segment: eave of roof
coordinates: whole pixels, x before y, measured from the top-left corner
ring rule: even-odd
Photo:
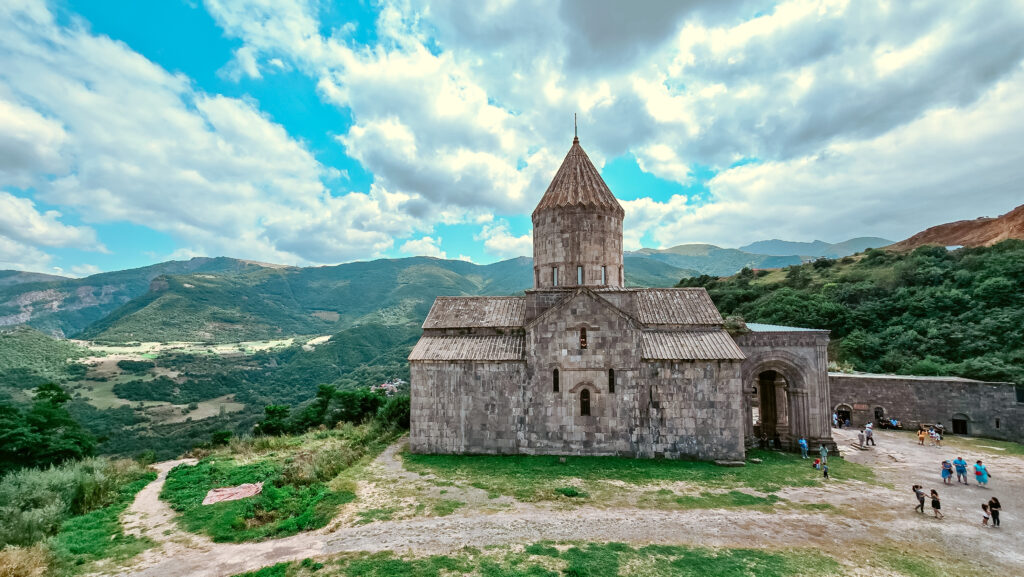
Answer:
[[[451,335],[447,336],[422,336],[408,357],[410,361],[524,361],[525,336],[520,335],[494,335],[488,336],[466,335]]]

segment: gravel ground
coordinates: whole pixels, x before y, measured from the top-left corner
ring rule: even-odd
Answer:
[[[469,546],[521,544],[543,540],[566,541],[619,541],[637,545],[654,543],[709,546],[774,548],[815,547],[838,558],[855,574],[882,574],[870,567],[872,551],[880,545],[924,555],[937,562],[970,563],[995,575],[1024,575],[1024,534],[1016,514],[1024,505],[1024,457],[1003,454],[996,448],[975,448],[972,453],[953,440],[948,447],[922,447],[907,433],[880,431],[875,435],[879,446],[865,450],[856,449],[854,431],[834,431],[846,459],[871,466],[884,486],[835,479],[822,487],[784,489],[778,495],[795,503],[828,503],[838,508],[838,512],[819,512],[784,507],[768,512],[741,509],[668,511],[627,508],[599,508],[583,505],[568,510],[562,505],[511,502],[501,511],[484,510],[471,506],[475,496],[464,494],[471,504],[446,517],[421,517],[351,526],[344,511],[337,522],[323,530],[260,543],[216,544],[205,538],[176,530],[172,512],[157,498],[168,470],[179,462],[159,463],[160,477],[140,493],[124,519],[131,532],[146,534],[161,545],[142,554],[124,575],[213,577],[231,575],[280,562],[347,552],[388,550],[416,554],[441,554]],[[940,461],[961,455],[970,462],[982,457],[994,475],[989,488],[943,485],[938,474]],[[359,486],[360,500],[379,492],[388,483],[407,483],[419,476],[401,469],[397,443],[382,454],[373,466],[376,483]],[[912,511],[916,503],[909,487],[915,483],[938,490],[943,499],[944,521]],[[1002,529],[981,528],[980,504],[995,494],[1003,502]]]

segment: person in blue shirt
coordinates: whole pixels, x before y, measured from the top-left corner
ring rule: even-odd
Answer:
[[[961,456],[956,459],[952,463],[955,468],[957,477],[957,483],[968,484],[967,472],[967,468],[968,464]]]
[[[805,438],[802,437],[797,441],[801,451],[802,458],[805,459],[809,458],[808,455],[808,450],[809,448],[808,443]]]

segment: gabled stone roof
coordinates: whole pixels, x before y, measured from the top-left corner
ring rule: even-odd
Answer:
[[[578,138],[574,138],[573,143],[561,166],[534,211],[534,215],[543,210],[562,208],[593,208],[611,212],[622,218],[625,212],[605,182],[580,145]]]
[[[523,359],[525,337],[521,335],[495,335],[487,336],[465,335],[451,336],[422,336],[409,355],[409,361],[518,361]]]
[[[488,296],[442,297],[436,298],[422,326],[423,329],[472,328],[484,327],[510,328],[523,326],[525,311],[525,297],[496,297]]]
[[[723,320],[719,312],[704,288],[677,288],[675,289],[644,289],[636,292],[635,301],[638,320],[646,325],[721,325]]]
[[[642,335],[642,343],[641,358],[645,360],[741,360],[747,357],[726,331],[721,328],[711,330],[691,330],[667,332],[653,332],[645,331]]]

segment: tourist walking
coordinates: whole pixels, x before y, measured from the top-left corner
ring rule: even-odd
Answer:
[[[838,417],[837,413],[833,412],[832,419],[833,427],[837,427],[838,425]]]
[[[988,526],[990,515],[989,510],[989,506],[986,502],[981,505],[982,509],[982,526]]]
[[[941,511],[941,505],[940,498],[936,490],[932,489],[930,494],[931,500],[931,505],[935,517],[940,519],[944,517]]]
[[[825,446],[824,444],[821,444],[819,448],[819,452],[821,459],[821,461],[823,464],[827,462],[828,450]]]
[[[942,443],[943,431],[936,429],[934,437],[935,443],[936,446],[941,447]]]
[[[974,466],[975,473],[977,482],[979,486],[983,486],[987,487],[987,484],[989,480],[990,474],[987,470],[987,468],[983,465],[982,460],[978,460]]]
[[[865,433],[863,428],[858,432],[859,447],[862,449],[866,448],[865,445]]]
[[[809,446],[807,440],[802,437],[798,440],[798,444],[801,452],[801,458],[805,459],[809,458],[808,454]]]
[[[967,462],[961,457],[959,457],[951,463],[954,465],[957,477],[957,482],[958,484],[962,481],[964,485],[968,484],[967,477]]]
[[[944,460],[941,465],[941,476],[944,484],[948,485],[952,485],[953,467],[949,460]]]
[[[924,511],[924,508],[926,497],[922,487],[915,484],[912,489],[918,501],[918,504],[915,510],[919,510],[923,515]]]
[[[924,445],[924,441],[925,439],[926,433],[924,429],[919,429],[918,433],[918,437],[919,445]]]
[[[992,525],[994,527],[1000,527],[1000,521],[999,514],[1001,510],[1001,505],[999,501],[996,497],[992,497],[988,503],[989,511],[991,515]]]
[[[869,424],[865,431],[866,442],[873,446],[876,446],[873,435],[873,427]]]

